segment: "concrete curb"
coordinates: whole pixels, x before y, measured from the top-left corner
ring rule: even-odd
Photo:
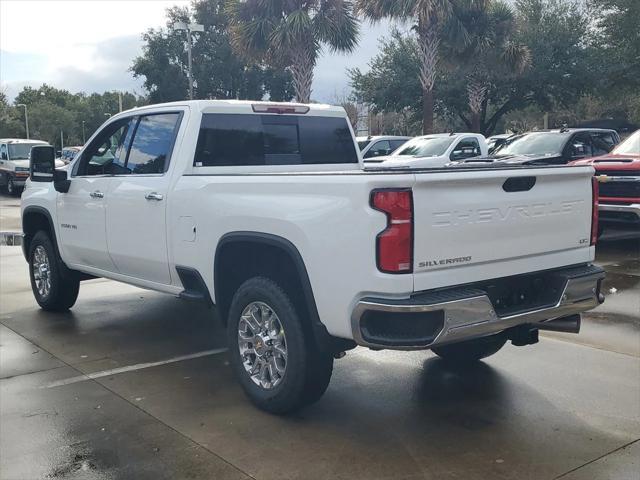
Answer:
[[[0,246],[18,246],[22,245],[23,233],[19,232],[0,232]]]

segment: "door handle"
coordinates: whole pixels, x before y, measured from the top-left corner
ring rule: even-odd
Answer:
[[[163,195],[156,192],[151,192],[145,195],[145,199],[150,200],[160,201],[163,200]]]
[[[104,196],[104,194],[100,191],[99,190],[90,193],[90,197],[95,198],[103,198]]]

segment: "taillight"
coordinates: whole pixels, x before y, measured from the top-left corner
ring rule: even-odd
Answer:
[[[594,176],[592,179],[592,212],[591,235],[591,240],[590,244],[595,245],[597,241],[598,237],[599,224],[599,216],[598,212],[599,204],[599,184],[598,179]]]
[[[410,273],[412,269],[413,245],[413,212],[412,191],[408,189],[385,189],[381,190],[374,190],[371,195],[371,207],[387,214],[387,227],[377,235],[376,242],[377,267],[381,272],[390,273]]]

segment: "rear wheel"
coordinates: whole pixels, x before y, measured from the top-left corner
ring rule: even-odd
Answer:
[[[507,340],[506,336],[501,333],[499,334],[480,338],[434,348],[432,349],[437,355],[446,360],[453,363],[471,363],[490,356],[498,352],[503,347]]]
[[[318,400],[327,388],[332,372],[333,360],[331,356],[318,351],[306,334],[297,311],[291,298],[280,286],[270,279],[262,277],[254,277],[243,283],[235,294],[230,306],[227,329],[231,359],[234,370],[246,394],[255,405],[268,412],[281,414],[293,411]]]
[[[79,280],[73,272],[68,270],[62,263],[48,234],[44,231],[39,231],[34,235],[29,248],[29,268],[32,290],[36,300],[42,309],[49,311],[66,311],[74,305],[79,292]]]

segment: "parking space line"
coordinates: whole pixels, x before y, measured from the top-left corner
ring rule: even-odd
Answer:
[[[192,359],[223,353],[227,351],[227,348],[218,348],[175,357],[169,359],[153,362],[142,363],[123,367],[91,373],[53,382],[46,385],[40,388],[52,388],[71,384],[110,376],[123,373],[164,365]]]

